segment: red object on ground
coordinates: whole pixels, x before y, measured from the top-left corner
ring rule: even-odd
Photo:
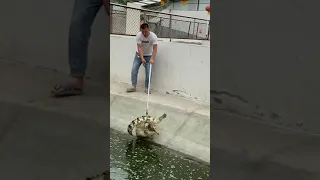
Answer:
[[[205,9],[209,14],[210,12],[210,5],[209,5],[205,7]]]

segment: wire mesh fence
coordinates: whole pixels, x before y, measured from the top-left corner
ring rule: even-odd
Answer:
[[[159,38],[182,39],[194,39],[209,40],[209,33],[210,31],[209,20],[177,15],[149,10],[129,7],[117,4],[111,3],[110,7],[111,34],[130,35],[136,35],[140,30],[140,23],[145,22],[149,24],[150,30],[156,34]]]

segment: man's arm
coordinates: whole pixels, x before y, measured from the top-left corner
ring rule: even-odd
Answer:
[[[138,53],[141,59],[144,60],[143,54],[142,45],[141,44],[137,44],[138,49]]]
[[[154,60],[157,53],[158,44],[157,40],[157,36],[155,36],[153,42],[153,50],[151,58],[152,59]]]
[[[136,39],[137,45],[138,53],[142,61],[144,61],[143,52],[141,43],[142,43],[138,35],[137,34]]]

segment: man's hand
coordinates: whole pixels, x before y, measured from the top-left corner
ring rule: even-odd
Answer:
[[[146,62],[146,61],[142,56],[141,59],[142,62],[144,66]]]
[[[154,59],[152,57],[150,60],[151,65],[152,64],[154,64]]]

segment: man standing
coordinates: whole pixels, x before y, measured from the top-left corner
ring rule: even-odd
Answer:
[[[78,95],[82,94],[82,90],[84,85],[84,78],[87,65],[88,47],[89,39],[91,35],[91,27],[96,16],[103,4],[108,15],[110,15],[109,8],[109,0],[75,0],[73,9],[72,13],[71,22],[69,30],[69,60],[71,81],[61,84],[54,86],[51,92],[52,96],[57,97],[61,97],[74,95]]]
[[[132,87],[126,90],[126,92],[134,92],[136,91],[138,72],[141,65],[142,64],[144,65],[145,69],[146,76],[145,81],[145,92],[148,93],[149,81],[150,64],[153,64],[154,62],[157,51],[157,37],[154,33],[150,31],[149,26],[147,23],[143,23],[140,27],[140,32],[136,35],[137,49],[133,63],[131,74]]]

